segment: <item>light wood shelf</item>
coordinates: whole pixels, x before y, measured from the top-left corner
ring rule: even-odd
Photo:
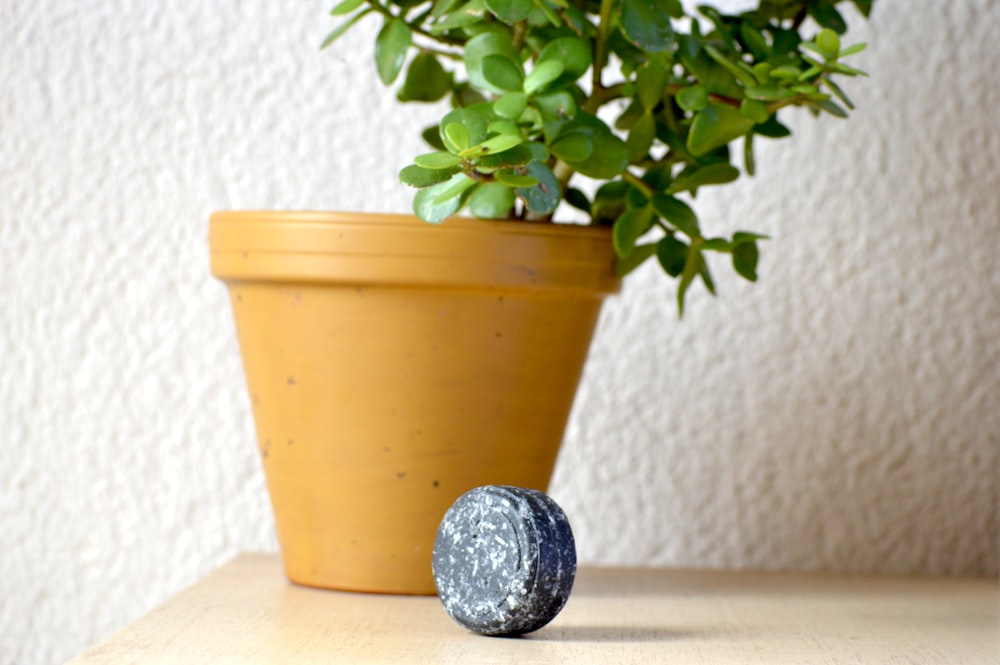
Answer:
[[[937,664],[1000,663],[1000,585],[989,579],[850,576],[817,574],[582,568],[567,606],[550,625],[529,636],[514,639],[481,637],[462,630],[446,616],[437,598],[369,595],[308,589],[287,583],[276,555],[242,555],[106,641],[71,661],[73,665],[118,663],[251,664],[371,663],[432,664],[615,663],[713,663],[932,663]]]

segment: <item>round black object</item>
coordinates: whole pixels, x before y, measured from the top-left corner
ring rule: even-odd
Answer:
[[[564,606],[572,589],[576,570],[575,542],[566,515],[553,500],[540,491],[507,486],[484,486],[472,490],[460,497],[447,512],[438,530],[433,553],[433,571],[436,588],[447,613],[460,625],[480,634],[513,636],[535,631],[550,622]]]

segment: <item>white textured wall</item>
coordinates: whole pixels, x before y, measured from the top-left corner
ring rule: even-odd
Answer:
[[[373,83],[369,25],[331,54],[314,48],[330,27],[328,1],[274,2],[265,0],[181,2],[6,0],[0,5],[0,447],[4,461],[0,493],[0,663],[57,663],[122,626],[237,552],[276,547],[224,288],[209,277],[206,232],[209,212],[226,207],[405,211],[409,195],[394,183],[396,170],[421,146],[415,132],[434,111],[416,106],[395,117],[393,97]],[[646,268],[605,312],[552,491],[575,522],[581,556],[587,562],[997,575],[998,566],[998,469],[1000,465],[1000,138],[999,3],[989,0],[879,0],[873,23],[857,33],[874,44],[860,59],[873,78],[848,85],[861,109],[850,123],[794,116],[797,139],[760,147],[758,178],[699,201],[703,217],[725,229],[747,227],[769,233],[758,286],[739,283],[719,266],[720,299],[694,292],[683,324],[674,318],[673,285]]]

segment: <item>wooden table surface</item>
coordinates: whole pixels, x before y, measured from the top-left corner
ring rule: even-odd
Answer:
[[[117,663],[253,664],[370,663],[422,664],[626,663],[933,663],[937,664],[1000,663],[1000,586],[992,579],[847,576],[816,574],[581,568],[567,607],[548,627],[523,638],[489,638],[471,634],[450,621],[436,597],[385,596],[316,590],[287,583],[277,555],[242,555],[98,646],[71,661],[74,665]]]

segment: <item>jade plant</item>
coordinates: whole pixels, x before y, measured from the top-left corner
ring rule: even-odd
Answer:
[[[786,107],[805,107],[814,113],[844,118],[855,105],[834,79],[864,75],[843,60],[863,49],[865,44],[842,45],[841,36],[848,29],[840,7],[849,4],[867,18],[874,0],[761,0],[755,9],[729,14],[707,4],[690,13],[679,0],[342,0],[331,13],[345,18],[323,43],[327,46],[366,16],[382,21],[374,47],[377,76],[388,86],[402,78],[397,95],[402,102],[433,102],[449,97],[451,109],[422,135],[434,150],[418,156],[398,174],[403,183],[417,188],[413,212],[426,222],[439,222],[465,208],[477,218],[549,221],[562,200],[587,214],[592,224],[611,226],[618,273],[623,276],[654,255],[666,273],[678,279],[678,306],[682,314],[686,292],[697,278],[714,294],[716,290],[704,252],[729,253],[736,273],[751,281],[757,280],[758,242],[766,236],[744,230],[725,238],[705,232],[689,202],[701,188],[722,185],[755,173],[754,145],[760,139],[780,139],[791,134],[778,115]],[[577,175],[591,180],[579,187]]]

